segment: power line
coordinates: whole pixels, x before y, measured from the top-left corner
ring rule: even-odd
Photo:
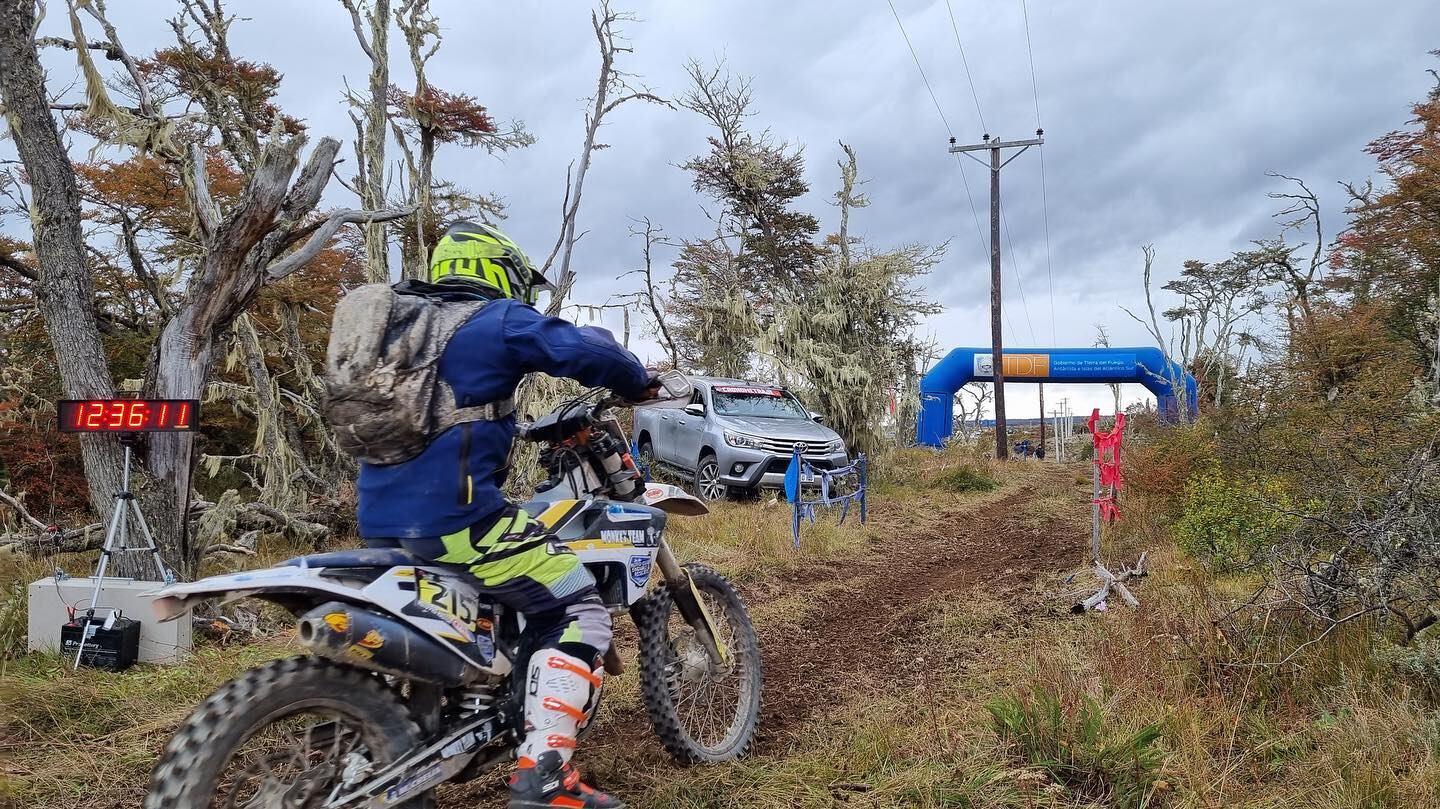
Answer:
[[[1038,102],[1038,92],[1034,65],[1033,48],[1031,42],[1030,30],[1028,20],[1028,8],[1026,0],[1021,0],[1022,10],[1029,60],[1037,123],[1038,128],[1040,125],[1040,110]]]
[[[895,20],[935,108],[950,138],[954,140],[954,133],[935,94],[916,51],[900,18],[892,0],[886,0]],[[971,210],[978,241],[983,252],[985,250],[983,234],[979,222],[977,209],[973,199],[964,165],[957,154],[956,161],[961,173],[963,185]]]
[[[971,72],[968,66],[968,60],[959,33],[952,6],[950,0],[945,0],[955,38],[959,49],[967,79],[980,123],[983,131],[988,131],[988,127],[985,122]]]
[[[895,8],[893,0],[887,0],[889,6],[915,63],[923,82],[948,133],[953,136],[953,132],[935,94],[911,41]]]
[[[1055,330],[1056,324],[1054,304],[1053,277],[1048,216],[1048,194],[1043,143],[1039,150],[1042,186],[1042,210],[1044,226],[1047,278],[1051,312],[1052,342],[1056,340]],[[1032,83],[1032,92],[1035,108],[1037,133],[1043,131],[1038,100],[1038,90],[1028,16],[1028,8],[1026,0],[1021,0],[1022,9]]]
[[[1019,291],[1026,320],[1033,344],[1038,342],[1028,307],[1028,303],[1024,291],[1021,272],[1019,268],[1015,250],[1011,236],[1011,228],[1008,223],[1008,217],[1002,200],[1001,207],[1001,216],[1005,240],[1010,256],[1010,263],[1017,287]]]
[[[952,25],[952,30],[961,58],[979,122],[983,130],[988,130],[981,105],[961,37],[958,31],[958,24],[955,17],[951,0],[946,0],[947,11]],[[1031,335],[1032,342],[1038,342],[1035,333],[1024,289],[1023,278],[1014,262],[1015,252],[1010,234],[1010,226],[1005,218],[1005,237],[1012,259],[1012,271],[1015,277],[1015,283],[1021,297],[1028,329]],[[1055,334],[1053,295],[1053,283],[1050,292],[1052,327],[1052,342]],[[1033,58],[1031,68],[1033,88],[1034,81]],[[1029,40],[1027,23],[1027,49]],[[1003,218],[1004,212],[1002,204],[1001,212]]]

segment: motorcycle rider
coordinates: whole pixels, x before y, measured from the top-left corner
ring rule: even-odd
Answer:
[[[510,781],[510,809],[560,806],[581,809],[618,809],[623,803],[584,784],[569,761],[576,745],[577,726],[600,681],[601,659],[611,643],[611,621],[590,574],[574,554],[522,509],[506,501],[501,492],[517,427],[513,413],[491,420],[460,423],[439,434],[418,457],[392,465],[361,464],[357,489],[359,531],[370,545],[398,543],[413,553],[435,562],[465,566],[490,597],[526,615],[527,631],[537,633],[525,678],[525,737],[518,750],[519,764]],[[452,387],[459,407],[510,401],[524,375],[536,371],[610,389],[634,402],[654,397],[658,389],[649,371],[607,331],[545,316],[533,308],[540,291],[552,287],[517,245],[496,228],[469,220],[451,224],[432,252],[428,282],[405,282],[396,290],[458,300],[490,300],[452,336],[439,360],[439,377]]]

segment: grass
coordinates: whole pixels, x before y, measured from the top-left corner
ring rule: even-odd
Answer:
[[[1039,768],[1056,781],[1076,793],[1121,809],[1143,809],[1156,804],[1169,785],[1160,775],[1168,756],[1161,742],[1164,730],[1156,723],[1147,723],[1137,728],[1118,727],[1124,720],[1116,716],[1124,706],[1102,705],[1101,701],[1088,694],[1075,695],[1038,684],[1029,691],[999,697],[987,705],[998,735],[1012,748],[1014,756],[1026,766]]]
[[[730,767],[673,768],[646,729],[634,671],[608,683],[602,722],[627,733],[600,733],[584,752],[584,766],[643,809],[846,807],[860,808],[1093,809],[1121,806],[1270,809],[1399,809],[1440,805],[1440,718],[1432,648],[1395,649],[1358,625],[1316,648],[1303,665],[1279,672],[1249,665],[1285,628],[1258,621],[1241,637],[1221,635],[1211,621],[1217,598],[1245,593],[1254,581],[1207,572],[1172,549],[1165,515],[1131,498],[1119,528],[1106,539],[1106,556],[1126,561],[1149,549],[1153,574],[1136,586],[1143,607],[1075,617],[1067,614],[1063,582],[1052,576],[1006,581],[904,612],[866,629],[899,670],[850,659],[818,662],[844,668],[850,678],[846,694],[767,741],[762,753]],[[743,584],[761,630],[782,638],[788,626],[803,626],[816,604],[845,599],[857,562],[875,563],[904,532],[929,531],[937,509],[962,500],[979,508],[1025,493],[1021,541],[1034,541],[1058,513],[1085,522],[1090,483],[1083,467],[1057,471],[1034,464],[989,462],[957,449],[944,453],[904,450],[876,459],[872,521],[805,525],[799,551],[791,546],[790,512],[784,503],[723,503],[707,518],[674,518],[671,536],[680,558],[713,564]],[[283,631],[249,643],[202,647],[184,668],[139,667],[120,676],[94,671],[69,672],[57,659],[29,654],[0,665],[0,806],[120,807],[137,805],[154,757],[177,722],[219,683],[251,665],[290,652]],[[42,563],[0,556],[0,651],[16,649],[24,593],[11,587],[45,574]],[[497,802],[483,784],[446,789],[446,808]],[[252,566],[294,550],[276,547],[241,563]],[[633,656],[628,622],[620,621],[620,647]],[[65,560],[79,572],[88,559]]]

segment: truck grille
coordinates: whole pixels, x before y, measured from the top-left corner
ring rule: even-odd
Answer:
[[[802,454],[807,457],[824,455],[836,450],[835,444],[839,442],[816,441],[812,442],[792,439],[774,439],[761,437],[760,442],[764,451],[791,456],[797,443],[803,445]]]

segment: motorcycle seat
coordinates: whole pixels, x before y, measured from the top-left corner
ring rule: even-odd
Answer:
[[[319,568],[391,567],[405,565],[426,564],[424,560],[401,548],[363,548],[314,554],[292,558],[283,562],[280,566],[299,566],[303,563],[306,567]]]

